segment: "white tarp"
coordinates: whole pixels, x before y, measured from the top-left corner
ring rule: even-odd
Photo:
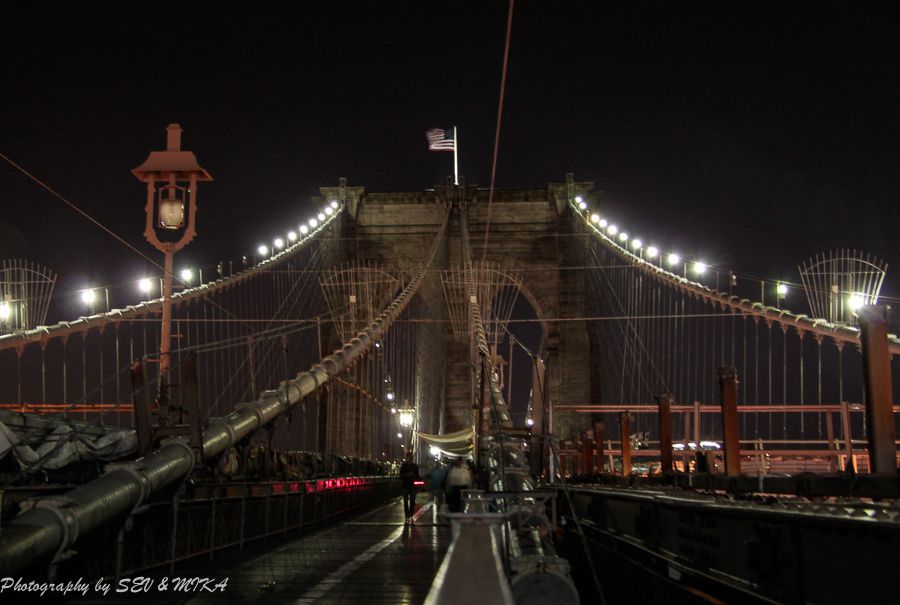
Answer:
[[[56,470],[80,460],[116,460],[136,451],[137,445],[135,430],[125,430],[109,433],[98,438],[80,434],[70,426],[61,424],[48,434],[40,444],[35,447],[23,444],[15,432],[0,421],[0,459],[11,453],[16,459],[21,469],[33,472],[43,469]]]

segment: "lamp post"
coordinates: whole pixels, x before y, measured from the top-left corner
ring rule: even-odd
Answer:
[[[164,253],[164,269],[162,293],[162,321],[159,357],[159,391],[160,419],[164,424],[168,419],[168,397],[171,333],[171,297],[173,286],[173,254],[188,244],[195,237],[196,197],[198,182],[213,180],[208,172],[199,165],[193,152],[181,150],[181,127],[177,124],[170,124],[167,128],[167,145],[165,151],[152,151],[144,163],[131,171],[140,181],[147,183],[146,219],[144,237],[158,250]]]

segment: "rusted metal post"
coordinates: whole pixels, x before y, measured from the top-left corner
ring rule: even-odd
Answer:
[[[603,472],[604,466],[604,450],[605,428],[605,423],[598,421],[594,423],[594,437],[596,449],[596,465],[598,472]]]
[[[658,407],[659,439],[661,470],[664,474],[672,472],[673,466],[672,432],[671,409],[671,394],[666,393],[655,396]]]
[[[888,323],[887,311],[884,307],[866,306],[859,310],[866,391],[865,409],[870,468],[870,473],[896,475],[897,470],[896,457],[896,433],[893,412],[891,366],[891,360],[888,345]]]
[[[582,438],[582,451],[581,470],[582,474],[589,475],[594,472],[594,442],[589,431],[584,431]]]
[[[728,367],[719,368],[718,375],[720,384],[721,408],[725,457],[725,471],[727,476],[736,476],[741,474],[739,423],[737,405],[737,394],[738,378],[736,369]]]
[[[841,403],[841,411],[842,429],[846,458],[843,470],[847,472],[848,466],[855,473],[855,466],[853,458],[852,433],[852,428],[849,411],[849,403],[845,401]]]
[[[619,415],[620,423],[620,434],[622,462],[622,472],[623,476],[630,475],[632,470],[631,453],[630,414],[626,411]]]
[[[153,434],[150,415],[150,405],[148,399],[148,393],[145,387],[145,379],[142,362],[133,362],[131,372],[133,410],[136,434],[138,442],[138,452],[141,457],[151,450],[153,439]]]

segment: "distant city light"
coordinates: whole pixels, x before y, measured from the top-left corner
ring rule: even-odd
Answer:
[[[599,223],[601,219],[600,218],[599,214],[595,213],[593,214],[592,214],[590,218],[592,223],[596,223],[595,224]]]
[[[152,282],[150,278],[145,278],[138,279],[138,287],[141,293],[148,294],[152,289]]]
[[[187,268],[180,271],[180,277],[184,282],[189,283],[192,281],[193,273],[191,269]]]
[[[636,238],[631,241],[631,247],[636,250],[642,247],[642,241]]]
[[[783,297],[784,296],[788,293],[788,289],[787,285],[783,283],[779,283],[777,286],[776,290],[778,295]]]
[[[650,258],[655,258],[659,253],[659,249],[654,246],[649,246],[646,251],[647,256]]]
[[[299,228],[301,235],[305,235],[308,233],[309,229],[310,228],[306,225],[301,225]]]
[[[284,247],[284,241],[283,239],[279,237],[274,240],[274,246],[276,249],[280,249]]]
[[[11,316],[12,310],[10,305],[6,302],[2,302],[0,305],[0,320],[7,320]]]
[[[606,228],[608,224],[608,221],[605,219],[600,219],[599,223],[598,223],[601,228]]]
[[[94,303],[96,299],[96,292],[92,289],[81,290],[80,297],[82,302],[89,305]]]
[[[339,204],[337,200],[331,200],[330,205],[331,208],[336,209],[338,208]]]
[[[294,242],[297,240],[297,233],[294,231],[289,231],[287,235],[289,241]]]
[[[707,267],[705,263],[697,261],[696,263],[695,261],[692,268],[694,272],[698,274],[702,274],[706,272]]]
[[[612,224],[608,226],[607,231],[609,235],[614,235],[619,232],[618,231],[618,227],[614,224]]]
[[[260,245],[257,250],[259,255],[262,256],[267,256],[268,254],[268,247],[265,245]]]
[[[681,260],[679,255],[674,253],[670,253],[667,258],[667,263],[671,266],[677,265],[680,261]]]

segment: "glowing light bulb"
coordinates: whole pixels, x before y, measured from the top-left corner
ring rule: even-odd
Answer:
[[[10,305],[6,302],[2,302],[0,305],[0,320],[7,320],[11,315],[12,310]]]
[[[392,392],[388,392],[386,395],[386,399],[389,401],[393,401],[394,399],[394,395]]]
[[[305,235],[308,233],[309,229],[310,228],[306,225],[301,225],[299,228],[301,235]]]
[[[579,195],[576,195],[574,199],[576,203],[580,205],[581,204],[584,202],[583,196]]]
[[[600,218],[599,214],[593,213],[590,218],[591,222],[595,224],[599,223],[601,219]]]
[[[431,455],[437,457],[440,453],[440,449],[436,446],[430,446],[429,451]]]
[[[273,243],[274,243],[275,248],[281,250],[284,246],[284,240],[280,237],[275,239]]]
[[[531,418],[527,418],[526,421],[526,425],[530,427],[534,425],[534,420]]]
[[[268,254],[268,247],[265,245],[260,245],[258,248],[258,252],[260,256],[267,256]]]
[[[333,214],[334,210],[331,206],[328,206],[324,208],[324,213],[329,216]]]
[[[776,290],[779,296],[784,296],[788,293],[788,289],[787,285],[783,283],[779,283],[777,286]]]
[[[289,241],[294,243],[297,239],[297,233],[293,231],[289,231],[287,235]]]
[[[316,228],[318,225],[318,221],[316,218],[312,218],[309,220],[309,224],[310,228]]]
[[[338,201],[336,200],[332,200],[330,203],[330,207],[334,209],[337,209],[339,205]]]
[[[399,432],[397,433],[397,437],[402,439],[402,434],[403,433]]]
[[[96,292],[92,289],[87,289],[82,291],[81,291],[80,295],[82,302],[89,305],[93,303],[96,299]]]
[[[147,294],[151,291],[152,287],[152,281],[148,278],[145,277],[138,280],[138,288],[142,293]]]
[[[856,311],[866,304],[865,296],[857,293],[853,293],[849,298],[848,303],[851,311]]]
[[[190,283],[192,279],[193,273],[191,269],[187,268],[180,271],[180,276],[183,281],[187,283]]]
[[[320,212],[317,216],[317,217],[320,222],[324,221],[326,217],[325,216],[324,214]]]
[[[705,263],[698,261],[694,263],[692,268],[694,272],[698,274],[702,274],[706,272],[707,267]]]
[[[631,241],[631,247],[636,250],[642,247],[642,241],[636,238]]]
[[[646,252],[648,257],[650,258],[654,258],[659,255],[659,249],[653,246],[651,246],[647,248]]]
[[[607,233],[610,235],[616,235],[618,232],[618,227],[614,224],[610,224],[607,229]]]
[[[620,242],[626,242],[629,238],[628,234],[626,232],[622,232],[619,234],[619,238],[618,238]]]
[[[679,255],[675,253],[670,253],[667,258],[667,263],[671,266],[677,265],[680,261],[681,260]]]
[[[598,225],[602,228],[606,228],[608,224],[608,221],[605,219],[600,219]]]

